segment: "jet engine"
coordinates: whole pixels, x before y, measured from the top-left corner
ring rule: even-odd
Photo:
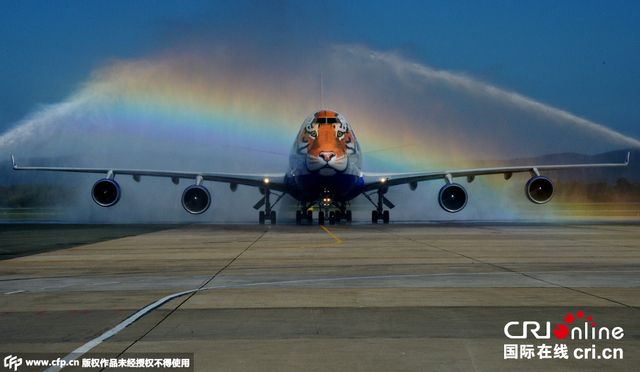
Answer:
[[[442,209],[448,212],[453,213],[459,212],[461,210],[466,206],[467,202],[467,193],[465,189],[460,185],[455,183],[451,183],[442,187],[439,193],[438,197],[438,201]]]
[[[186,188],[182,196],[182,205],[186,211],[192,214],[200,214],[206,211],[209,207],[211,203],[211,196],[208,190],[204,186],[200,185],[193,185]]]
[[[119,201],[121,194],[120,187],[118,183],[112,179],[106,178],[100,180],[96,182],[92,188],[92,197],[96,204],[102,207],[110,207],[114,205]]]
[[[527,183],[525,187],[525,193],[528,199],[532,202],[538,204],[542,204],[546,203],[551,200],[554,194],[554,186],[550,179],[546,177],[542,176],[533,176]]]

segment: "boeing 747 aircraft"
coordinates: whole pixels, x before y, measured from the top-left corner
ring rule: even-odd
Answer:
[[[194,184],[187,187],[182,194],[182,204],[185,210],[192,214],[202,214],[211,206],[211,195],[202,182],[208,181],[229,183],[232,192],[240,185],[257,187],[263,196],[254,207],[259,213],[259,221],[262,225],[267,221],[276,224],[275,206],[286,193],[298,201],[296,223],[313,223],[311,207],[319,205],[318,222],[322,226],[327,219],[330,224],[338,223],[342,220],[351,221],[350,201],[362,194],[376,207],[372,212],[372,222],[389,222],[389,209],[396,207],[384,196],[389,187],[406,184],[414,191],[418,182],[440,179],[445,182],[438,195],[439,207],[452,214],[460,211],[467,205],[468,195],[463,186],[454,182],[454,178],[466,177],[467,182],[472,182],[477,175],[502,174],[507,181],[516,172],[528,172],[532,175],[525,187],[525,195],[532,203],[545,204],[554,196],[554,186],[550,179],[541,175],[541,171],[597,167],[619,167],[629,165],[629,152],[624,163],[605,164],[550,165],[505,167],[384,174],[368,174],[362,172],[362,153],[351,126],[343,116],[332,110],[321,110],[307,116],[293,144],[289,159],[289,170],[283,174],[236,174],[150,170],[106,169],[54,167],[19,167],[12,155],[13,169],[20,170],[55,171],[105,174],[105,178],[98,180],[90,191],[93,199],[100,207],[110,207],[115,205],[121,197],[121,188],[114,178],[118,175],[130,175],[139,183],[141,176],[162,177],[170,178],[176,186],[181,178],[193,180]],[[276,198],[275,202],[271,201],[272,193]]]

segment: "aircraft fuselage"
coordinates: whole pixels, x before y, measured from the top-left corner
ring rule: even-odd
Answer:
[[[289,194],[297,200],[303,202],[312,202],[326,196],[335,201],[344,202],[351,200],[361,194],[364,183],[361,170],[362,164],[362,157],[359,144],[347,120],[337,112],[328,110],[321,110],[309,116],[304,122],[292,147],[289,162],[290,167],[285,176],[285,183]]]

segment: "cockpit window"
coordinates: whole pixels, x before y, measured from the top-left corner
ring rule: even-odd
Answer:
[[[333,124],[338,123],[338,122],[337,118],[333,118],[329,117],[331,118],[316,118],[315,122],[316,122],[319,124]]]

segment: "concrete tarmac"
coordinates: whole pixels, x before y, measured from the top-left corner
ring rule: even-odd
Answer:
[[[640,225],[636,223],[585,223],[555,224],[463,223],[459,224],[416,224],[312,226],[208,225],[177,226],[117,234],[87,244],[0,261],[0,356],[39,352],[63,357],[118,326],[124,327],[106,339],[93,342],[87,355],[135,355],[174,352],[194,354],[194,371],[540,371],[636,371],[640,362]],[[592,330],[623,328],[623,338],[595,339],[578,337],[557,338],[553,332],[556,325]],[[538,336],[545,336],[547,321],[552,329],[549,338],[537,338],[529,331],[524,339],[508,338],[504,327],[513,320],[519,323],[506,328],[511,337],[522,335],[524,321],[534,321],[542,326]],[[31,237],[46,240],[47,230],[34,225]],[[151,310],[139,311],[155,301],[182,292]],[[92,233],[104,235],[105,226],[96,226]],[[564,320],[566,314],[575,315],[572,324]],[[11,240],[10,234],[0,236],[0,243]],[[516,347],[516,359],[506,351]],[[617,358],[606,359],[615,349]],[[144,315],[131,321],[132,314]]]

